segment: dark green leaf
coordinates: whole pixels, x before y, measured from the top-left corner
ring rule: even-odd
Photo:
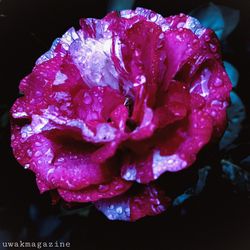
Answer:
[[[221,39],[223,34],[224,28],[225,23],[224,22],[223,16],[221,12],[219,7],[212,3],[211,3],[204,5],[194,10],[190,13],[190,15],[196,18],[200,21],[202,25],[206,27],[214,30],[219,39]]]
[[[224,24],[224,29],[222,37],[222,39],[224,39],[228,37],[236,27],[238,25],[240,18],[240,11],[235,9],[224,6],[219,6],[221,13],[222,13],[225,25]]]
[[[241,191],[250,191],[250,173],[236,165],[231,162],[226,160],[222,160],[221,162],[222,166],[223,174],[224,172],[225,178],[226,178]]]
[[[190,188],[188,189],[182,194],[175,198],[173,202],[173,206],[178,206],[185,202],[187,200],[191,197],[194,196],[194,192],[193,188]]]
[[[240,98],[235,92],[231,92],[230,94],[231,100],[231,106],[229,107],[227,111],[228,117],[228,126],[220,142],[219,147],[221,150],[224,149],[228,149],[235,140],[238,137],[242,127],[242,123],[245,118],[246,114],[244,106]]]
[[[216,5],[210,2],[210,3],[202,6],[196,9],[190,13],[190,15],[198,19],[201,23],[203,25],[208,28],[213,29],[220,40],[223,40],[227,38],[236,27],[239,22],[240,16],[239,10],[237,10],[224,6]]]
[[[250,155],[248,156],[241,161],[240,164],[244,166],[248,166],[250,169]]]
[[[38,232],[39,238],[43,238],[48,237],[54,233],[60,226],[62,222],[59,217],[53,216],[48,216],[46,217],[41,219],[38,224]]]
[[[206,184],[206,182],[209,172],[211,169],[211,167],[207,166],[206,167],[199,169],[198,176],[199,174],[198,179],[195,190],[195,194],[198,195],[204,188]]]
[[[225,69],[232,83],[233,87],[236,87],[238,82],[239,76],[239,74],[237,70],[233,65],[226,61],[222,62],[224,63]]]
[[[204,188],[206,184],[208,174],[211,168],[212,167],[207,166],[198,170],[198,179],[196,184],[195,187],[191,187],[187,189],[184,193],[175,198],[173,202],[173,206],[177,206],[180,205],[185,202],[189,198],[200,194]]]
[[[69,216],[76,215],[84,217],[87,217],[89,215],[91,207],[93,206],[91,205],[89,205],[84,207],[78,208],[76,208],[66,209],[62,207],[61,208],[61,212],[60,216]]]
[[[132,9],[133,6],[135,1],[133,0],[110,0],[109,3],[108,11],[109,11],[118,10],[116,11],[127,9]]]

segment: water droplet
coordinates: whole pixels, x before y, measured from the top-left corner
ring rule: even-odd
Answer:
[[[113,220],[114,218],[112,214],[109,214],[107,215],[108,219]]]
[[[205,41],[208,41],[206,42],[210,41],[210,36],[206,34],[205,37]]]
[[[26,138],[27,137],[27,133],[23,132],[22,131],[21,136],[22,138]]]
[[[124,185],[123,184],[119,184],[115,186],[115,190],[118,191],[122,190],[124,187]]]
[[[150,19],[152,22],[156,22],[157,20],[157,15],[155,13],[151,13],[150,15]]]
[[[175,162],[173,161],[175,160],[171,159],[167,161],[169,165],[170,164],[173,164]]]
[[[179,29],[184,27],[183,26],[186,24],[183,22],[181,22],[177,24],[177,28]]]
[[[217,50],[217,49],[216,45],[210,43],[210,46],[209,44],[211,52],[216,52]]]
[[[114,209],[114,205],[112,203],[109,207],[111,210]]]
[[[30,158],[32,155],[32,150],[30,149],[27,150],[27,154]]]
[[[146,77],[144,75],[140,75],[136,77],[136,83],[134,85],[135,87],[145,83],[146,81]]]
[[[193,42],[193,44],[196,44],[198,41],[198,39],[194,39]]]
[[[57,161],[60,162],[64,162],[64,158],[61,157],[60,159],[59,157]]]
[[[135,56],[138,57],[140,56],[140,53],[138,49],[136,49],[135,52]]]
[[[83,102],[88,105],[91,104],[92,100],[91,96],[87,93],[84,93],[84,97]]]
[[[36,157],[38,157],[42,155],[41,151],[36,151],[34,155]]]
[[[107,192],[109,190],[109,186],[107,185],[99,185],[98,190],[100,192]]]
[[[43,95],[42,94],[40,91],[36,91],[35,94],[38,98],[39,97]]]
[[[116,211],[118,214],[122,214],[123,212],[123,211],[122,207],[118,207],[117,206]]]
[[[215,88],[216,87],[220,87],[222,84],[222,80],[220,78],[216,78],[216,79],[214,83]]]
[[[125,212],[128,216],[130,213],[130,208],[128,207],[126,209],[125,207]]]
[[[165,37],[164,33],[162,33],[159,35],[159,39],[163,39]]]
[[[164,32],[169,29],[169,25],[167,24],[162,24],[161,29],[162,27],[162,31],[164,31]]]
[[[30,164],[25,164],[24,167],[26,169],[28,169],[30,166]]]
[[[177,35],[176,38],[178,41],[182,41],[182,39],[180,35]],[[196,40],[196,39],[195,38],[195,40]]]

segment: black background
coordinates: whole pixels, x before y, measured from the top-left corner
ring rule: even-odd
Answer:
[[[192,199],[179,209],[172,210],[167,214],[152,218],[145,218],[135,223],[111,222],[98,212],[92,209],[88,218],[84,218],[74,215],[54,220],[60,208],[51,206],[49,194],[40,195],[36,186],[34,176],[31,172],[22,169],[12,155],[9,143],[9,127],[6,128],[1,128],[0,139],[0,241],[13,240],[46,241],[63,239],[71,242],[71,249],[97,249],[136,250],[147,249],[220,250],[224,249],[233,250],[250,250],[250,201],[245,194],[235,193],[229,183],[223,182],[217,177],[210,179],[208,186],[199,198]],[[0,98],[1,112],[9,108],[18,96],[18,85],[20,80],[31,71],[36,59],[48,49],[55,38],[61,36],[71,26],[78,28],[78,20],[82,17],[91,17],[102,18],[107,12],[107,1],[101,0],[1,0],[0,5],[0,47],[1,51],[0,70]],[[250,0],[228,0],[226,1],[212,1],[216,4],[220,4],[240,10],[241,17],[239,25],[229,38],[230,48],[223,58],[230,62],[239,70],[240,76],[239,84],[236,90],[242,99],[249,114],[250,94],[249,90],[250,80],[249,74],[250,48]],[[151,9],[165,16],[180,13],[187,13],[208,1],[188,0],[167,1],[161,0],[136,1],[135,5]],[[243,132],[238,142],[243,143],[250,139],[248,132]],[[242,147],[236,152],[232,152],[232,158],[236,159],[242,152],[250,149]],[[48,231],[59,221],[58,227],[52,232]],[[249,117],[244,124],[248,127]]]

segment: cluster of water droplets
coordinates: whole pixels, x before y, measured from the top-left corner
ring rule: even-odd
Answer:
[[[102,200],[96,202],[95,205],[96,207],[106,215],[108,219],[113,220],[118,220],[129,221],[130,219],[130,210],[129,199],[126,199],[122,200],[117,200],[119,201],[111,200],[106,200],[102,201]]]

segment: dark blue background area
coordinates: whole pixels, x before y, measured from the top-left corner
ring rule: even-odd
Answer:
[[[214,170],[214,174],[208,181],[208,185],[200,196],[187,201],[185,205],[160,216],[151,218],[145,218],[135,223],[113,222],[109,221],[93,208],[87,218],[72,215],[57,217],[61,212],[59,206],[51,206],[49,194],[40,195],[36,186],[34,176],[31,172],[23,170],[11,154],[9,126],[0,131],[0,167],[0,250],[2,241],[11,240],[30,240],[41,241],[60,240],[71,241],[72,249],[95,250],[140,250],[144,249],[209,250],[250,250],[250,201],[245,194],[235,193],[231,185],[219,178],[220,174]],[[71,26],[78,28],[78,20],[82,17],[92,17],[101,18],[106,14],[107,6],[107,0],[3,0],[0,4],[0,47],[1,51],[0,70],[0,105],[9,108],[18,96],[18,85],[21,79],[29,73],[33,67],[36,59],[48,49],[55,38],[61,36]],[[239,70],[240,78],[236,91],[244,102],[249,117],[250,98],[250,72],[249,68],[250,56],[250,1],[246,0],[225,0],[212,2],[239,9],[241,16],[239,25],[229,38],[225,50],[224,59],[233,64]],[[181,12],[186,13],[209,1],[187,0],[168,1],[162,0],[139,0],[135,5],[151,9],[165,16],[176,14]],[[250,141],[249,130],[249,118],[244,123],[245,128],[238,139],[239,143],[243,145],[231,152],[231,158],[237,161],[250,150],[243,144]],[[189,170],[171,179],[172,175],[161,180],[165,182],[168,189],[178,186],[183,189],[188,184],[181,181],[185,179],[192,182],[195,175],[195,170]],[[205,161],[212,158],[216,166],[220,156],[212,149],[201,154],[200,161]]]

